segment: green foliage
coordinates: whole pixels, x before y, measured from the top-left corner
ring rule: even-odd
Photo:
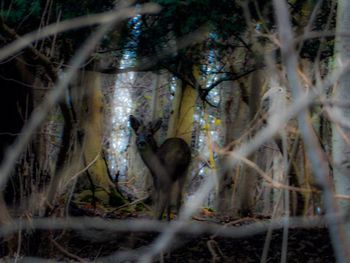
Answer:
[[[91,203],[93,199],[93,198],[92,194],[88,194],[84,196],[80,199],[80,202]]]
[[[145,205],[142,203],[137,203],[135,207],[135,211],[139,211],[138,212],[146,210],[145,209]]]
[[[301,52],[301,56],[310,60],[314,61],[318,55],[320,60],[327,59],[333,56],[334,52],[334,36],[322,39],[322,46],[320,39],[313,39],[305,41],[302,48]],[[321,32],[324,31],[330,31],[335,30],[336,22],[336,5],[333,5],[332,1],[323,1],[323,2],[313,24],[312,30]],[[328,28],[325,27],[328,25]]]
[[[109,196],[109,204],[112,206],[118,207],[126,203],[125,199],[122,196],[116,189],[112,188],[111,189]]]
[[[94,0],[79,0],[81,1],[73,0],[56,0],[55,2],[56,8],[55,6],[56,9],[61,11],[62,13],[62,18],[65,19],[73,18],[79,16],[90,14],[97,13],[109,10],[113,7],[113,2],[115,1],[109,0],[96,1]]]
[[[99,1],[91,0],[55,0],[51,1],[35,0],[30,1],[26,0],[4,0],[1,4],[0,14],[4,21],[9,27],[14,29],[18,35],[23,35],[29,32],[37,30],[39,26],[43,26],[47,23],[56,23],[58,19],[65,20],[90,14],[103,12],[112,9],[114,5],[114,0],[103,0]],[[57,53],[61,56],[58,60],[63,60],[67,61],[83,42],[86,37],[91,34],[91,28],[85,28],[87,27],[72,31],[68,31],[58,35],[56,47],[62,49]],[[51,38],[49,37],[43,41],[44,45],[51,46]]]
[[[227,53],[232,51],[235,46],[243,46],[240,38],[246,31],[246,19],[241,5],[242,1],[223,0],[219,1],[213,0],[145,0],[138,3],[155,2],[163,7],[159,14],[142,16],[137,35],[131,33],[134,25],[131,20],[119,28],[118,37],[106,36],[100,46],[105,47],[112,46],[117,49],[124,46],[124,51],[139,57],[151,57],[157,55],[160,50],[166,49],[171,42],[184,36],[189,36],[204,25],[217,37],[209,37],[204,43],[189,47],[164,59],[161,63],[153,67],[153,69],[161,68],[164,62],[176,69],[180,60],[183,65],[201,64],[209,50],[215,50],[218,61],[224,59]],[[43,13],[47,15],[44,20],[50,23],[56,22],[60,13],[62,21],[68,19],[89,14],[101,12],[112,9],[114,0],[54,0],[49,12],[45,11],[46,1],[40,0],[3,0],[0,14],[8,25],[16,30],[19,35],[38,29]],[[260,23],[273,31],[275,26],[273,5],[271,0],[262,0],[254,2],[250,0],[248,6],[252,19],[251,23]],[[57,41],[62,50],[61,54],[66,61],[91,32],[91,28],[84,28],[78,30],[66,32],[59,35]],[[331,12],[331,0],[324,0],[314,25],[314,30],[322,30]],[[316,0],[303,1],[299,0],[288,1],[293,16],[300,16],[306,8],[315,6]],[[319,40],[305,41],[301,53],[303,57],[314,58],[320,45]],[[332,54],[333,46],[333,38],[328,38],[322,56],[328,56]],[[299,27],[297,19],[293,21],[295,27]],[[331,24],[334,29],[334,18]],[[230,42],[230,48],[226,43]],[[46,40],[48,45],[50,40]],[[67,48],[68,43],[71,48]]]
[[[219,32],[224,23],[222,21],[229,22],[230,26],[225,28],[229,30],[238,32],[242,31],[244,24],[244,19],[242,19],[242,11],[240,6],[235,3],[235,1],[229,1],[225,0],[221,1],[207,0],[174,1],[168,0],[154,0],[163,7],[163,9],[158,18],[159,18],[160,25],[168,25],[165,28],[174,30],[176,36],[180,36],[191,33],[193,31],[204,25],[212,26],[214,31]]]
[[[41,14],[41,5],[40,0],[26,1],[28,0],[15,0],[11,2],[9,1],[5,1],[3,5],[3,9],[1,9],[1,11],[0,15],[5,18],[11,23],[17,23],[19,22],[28,15],[33,16],[31,17],[39,18]]]
[[[220,39],[225,40],[232,37],[234,35],[239,36],[245,32],[245,21],[241,7],[236,1],[231,1],[225,0],[221,1],[207,0],[190,0],[186,1],[164,0],[152,0],[162,6],[162,10],[159,14],[150,16],[145,16],[142,22],[140,31],[142,32],[138,38],[138,44],[136,52],[139,56],[151,56],[156,55],[158,51],[164,49],[170,42],[185,36],[189,36],[202,27],[205,27],[216,34]],[[208,38],[208,42],[188,48],[179,52],[178,59],[172,60],[167,59],[167,65],[170,61],[172,65],[175,61],[186,59],[192,62],[187,65],[199,63],[203,59],[203,55],[211,44],[213,44],[212,39]],[[133,37],[130,33],[129,38]]]
[[[38,21],[40,20],[42,15],[45,13],[45,15],[50,17],[44,21],[56,22],[58,14],[61,14],[61,20],[63,20],[85,15],[106,11],[112,9],[114,0],[108,0],[98,1],[90,0],[58,0],[52,1],[52,5],[48,10],[46,5],[48,1],[36,0],[29,1],[27,0],[5,0],[2,4],[0,14],[8,24],[15,26],[19,24],[24,19],[26,19],[25,29],[30,30],[35,30],[39,25]]]

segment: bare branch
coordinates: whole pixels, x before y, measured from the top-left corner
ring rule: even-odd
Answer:
[[[337,205],[333,196],[328,164],[324,153],[320,146],[310,120],[309,111],[305,109],[298,116],[299,129],[305,145],[307,155],[311,163],[312,169],[315,175],[317,183],[321,186],[323,193],[326,212],[331,214],[338,213]],[[273,0],[277,21],[282,57],[286,70],[288,81],[291,88],[293,97],[296,100],[305,95],[298,77],[297,70],[298,66],[297,55],[293,45],[293,35],[290,23],[290,18],[287,5],[284,0]],[[344,233],[343,225],[337,224],[331,224],[330,227],[331,238],[335,252],[336,257],[338,262],[349,262],[349,256],[348,245]]]
[[[28,220],[19,219],[15,220],[9,225],[0,227],[0,237],[6,237],[18,231],[38,229],[47,230],[73,229],[76,230],[107,231],[126,232],[163,232],[172,225],[174,225],[176,221],[170,223],[165,221],[152,220],[148,219],[116,220],[86,217],[72,217],[68,218],[35,218]],[[283,227],[285,223],[285,218],[281,217],[268,221],[260,221],[247,225],[233,226],[198,222],[198,221],[183,223],[180,233],[185,233],[193,235],[208,234],[224,237],[239,238],[252,236],[264,232],[270,227],[274,229],[278,229]],[[290,217],[289,222],[290,226],[308,228],[324,226],[326,222],[324,217]],[[329,219],[333,224],[337,220],[344,221],[348,218],[338,215],[328,215]]]

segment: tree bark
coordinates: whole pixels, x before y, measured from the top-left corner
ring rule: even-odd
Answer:
[[[197,92],[194,88],[189,85],[182,83],[181,99],[179,103],[178,113],[173,116],[177,116],[175,128],[176,131],[174,136],[184,139],[188,145],[191,145],[194,120],[193,115],[194,117],[197,96]],[[193,77],[197,80],[199,77],[199,71],[193,66]]]
[[[246,182],[249,176],[246,177],[246,172],[242,165],[237,165],[235,169],[231,170],[229,169],[231,160],[230,157],[220,156],[217,167],[220,174],[217,205],[218,212],[223,215],[229,214],[235,216],[242,212],[242,208],[249,206],[249,195],[251,194],[246,187],[250,187]],[[243,134],[249,120],[249,112],[248,107],[242,99],[240,90],[237,83],[233,82],[224,82],[221,96],[222,100],[222,104],[221,106],[223,114],[222,121],[224,137],[223,138],[223,145],[225,146],[237,139]]]
[[[85,166],[93,162],[94,162],[89,169],[89,174],[91,175],[93,183],[105,190],[109,191],[109,188],[112,184],[108,176],[106,163],[103,159],[102,151],[103,141],[103,101],[103,97],[101,89],[101,78],[100,73],[94,72],[85,72],[83,80],[83,86],[87,90],[86,99],[86,104],[88,111],[87,120],[84,129],[85,133],[84,148],[84,152]]]
[[[333,124],[332,127],[332,149],[334,182],[336,194],[350,195],[350,146],[344,139],[338,129],[341,129],[348,139],[350,136],[350,129]],[[337,34],[336,40],[335,51],[336,59],[338,68],[344,66],[350,59],[350,38],[339,34]],[[338,3],[336,32],[350,32],[350,2],[346,0],[340,0]],[[334,91],[334,99],[337,101],[350,101],[350,74],[346,73],[340,78],[337,86]],[[348,200],[344,200],[338,199],[339,210],[344,213],[349,213],[350,208],[350,204]],[[350,117],[350,108],[346,107],[340,107],[335,110],[344,118],[348,120]],[[345,225],[348,244],[350,241],[350,222]]]

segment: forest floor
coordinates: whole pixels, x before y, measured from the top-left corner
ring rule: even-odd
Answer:
[[[266,237],[266,233],[239,239],[217,237],[212,237],[211,235],[189,236],[182,235],[178,237],[171,252],[164,254],[163,262],[203,263],[208,262],[261,262],[264,244]],[[326,263],[335,262],[332,248],[327,229],[323,228],[311,229],[302,229],[289,229],[287,260],[286,262],[306,262],[311,263],[322,262]],[[160,234],[152,233],[124,233],[119,235],[115,234],[115,240],[106,242],[90,242],[76,235],[72,235],[67,241],[66,245],[72,253],[91,260],[101,257],[107,256],[118,250],[137,249],[146,247]],[[268,255],[266,262],[281,262],[282,240],[282,229],[273,232]],[[154,262],[161,262],[160,258],[156,258]],[[56,258],[61,255],[55,255]],[[133,262],[131,261],[122,261],[125,262]]]
[[[176,248],[170,252],[164,254],[164,262],[204,262],[260,262],[266,237],[265,233],[241,239],[236,239],[217,237],[214,238],[209,235],[191,236],[179,236],[175,244]],[[107,256],[119,250],[135,249],[145,247],[151,243],[156,238],[158,234],[148,233],[124,233],[120,235],[114,234],[115,238],[111,241],[103,242],[91,242],[78,235],[71,233],[67,233],[65,240],[61,244],[72,254],[86,259],[93,260]],[[323,262],[327,263],[331,262],[335,262],[333,255],[331,244],[328,237],[328,231],[325,229],[290,229],[288,243],[287,262]],[[282,238],[282,230],[273,231],[268,257],[266,262],[281,262]],[[51,255],[52,258],[62,261],[73,260],[56,249],[57,254]],[[159,257],[155,262],[160,262]],[[122,261],[125,262],[133,262],[131,261]]]
[[[103,262],[135,262],[131,260],[112,259],[108,257],[117,251],[127,251],[133,249],[137,252],[146,251],[148,246],[158,237],[159,233],[142,232],[134,233],[125,232],[121,233],[91,232],[83,232],[67,230],[63,232],[40,235],[40,240],[31,237],[27,242],[23,241],[23,250],[29,249],[37,243],[36,252],[32,256],[50,259],[54,262],[83,262],[94,261],[99,262],[99,258]],[[156,258],[154,262],[181,262],[185,263],[226,262],[261,262],[266,237],[266,233],[240,238],[226,238],[207,234],[197,235],[178,235],[170,251],[165,252],[163,256]],[[298,228],[290,228],[288,235],[287,262],[305,262],[310,263],[323,262],[327,263],[335,262],[332,247],[327,229],[323,227],[306,229]],[[277,229],[272,232],[271,241],[266,262],[281,262],[283,229]],[[249,217],[236,220],[228,218],[222,221],[218,220],[212,213],[208,218],[204,217],[192,219],[203,221],[215,219],[215,224],[238,226],[251,224],[253,222],[269,220],[265,218]],[[126,219],[141,218],[146,217],[141,211],[138,215],[135,211],[126,215],[121,212],[108,215],[108,218]]]

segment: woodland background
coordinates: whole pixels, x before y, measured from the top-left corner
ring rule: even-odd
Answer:
[[[288,229],[304,228],[299,241],[317,228],[326,230],[320,234],[327,243],[329,230],[332,259],[338,262],[350,262],[350,226],[348,222],[350,191],[350,104],[350,76],[349,72],[350,44],[350,2],[345,0],[235,1],[187,0],[122,1],[62,0],[3,0],[0,7],[0,82],[2,89],[0,102],[0,256],[9,261],[67,260],[113,262],[132,260],[146,262],[164,260],[163,253],[171,255],[165,261],[176,262],[170,251],[179,246],[174,241],[177,233],[190,234],[198,238],[203,234],[238,239],[264,233],[257,261],[268,262],[273,229],[281,230],[278,261],[291,262]],[[162,117],[163,125],[155,137],[160,144],[168,137],[182,137],[192,148],[192,160],[188,175],[182,212],[169,223],[152,220],[152,180],[134,145],[134,137],[128,120],[131,113],[146,122]],[[96,246],[84,252],[75,249],[81,241],[70,243],[77,231],[92,243],[99,238],[120,239],[119,233],[161,233],[155,236],[139,238],[150,242],[126,246],[107,243],[109,248],[100,255]],[[233,256],[228,259],[212,237],[207,244],[207,262],[240,261]],[[179,256],[178,262],[190,262]],[[229,250],[232,244],[221,245]],[[120,243],[131,243],[121,239]]]

